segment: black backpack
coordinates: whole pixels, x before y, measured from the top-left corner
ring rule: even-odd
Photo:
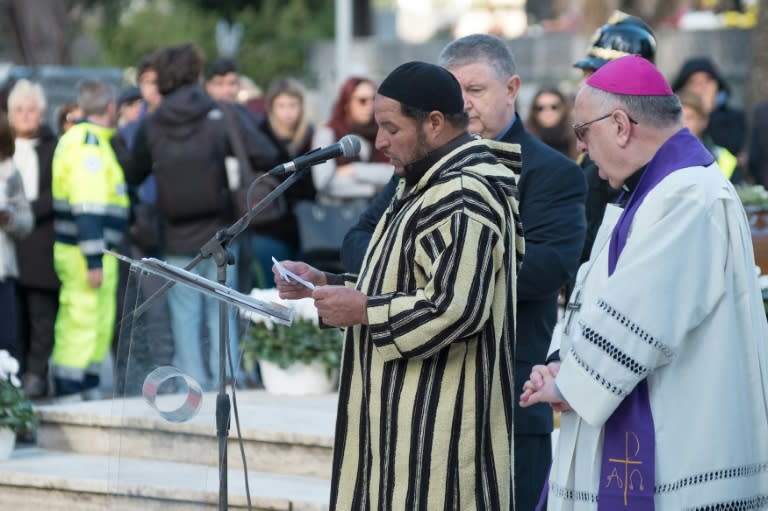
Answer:
[[[158,206],[163,217],[173,223],[190,221],[202,218],[231,216],[232,204],[224,162],[227,151],[226,128],[222,120],[221,110],[213,109],[199,122],[183,126],[175,126],[170,129],[150,121],[147,126],[147,137],[153,159],[153,172],[157,180]]]

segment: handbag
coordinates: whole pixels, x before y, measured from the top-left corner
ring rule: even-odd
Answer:
[[[324,258],[329,257],[338,258],[345,235],[357,222],[359,217],[369,205],[365,198],[337,203],[328,203],[305,200],[297,202],[294,207],[294,212],[298,223],[300,247],[304,256],[308,258]]]
[[[220,106],[226,125],[231,145],[238,160],[241,177],[240,186],[232,192],[232,199],[237,217],[242,217],[280,184],[279,179],[264,172],[254,172],[246,153],[245,148],[232,106],[222,102]],[[287,200],[284,196],[280,195],[256,215],[253,216],[250,222],[250,226],[259,226],[269,224],[282,218],[289,213]],[[253,182],[252,203],[247,206],[247,191]]]
[[[328,192],[337,172],[333,171],[322,187],[318,192],[316,200],[301,200],[296,202],[293,209],[298,224],[300,249],[306,259],[338,259],[340,250],[346,233],[357,223],[359,216],[368,208],[368,201],[364,198],[345,200],[331,198]]]

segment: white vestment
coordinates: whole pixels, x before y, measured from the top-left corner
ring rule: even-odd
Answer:
[[[604,423],[620,403],[643,378],[647,378],[655,435],[655,510],[679,511],[686,509],[768,509],[768,327],[756,277],[748,221],[735,191],[714,164],[707,167],[693,167],[675,171],[650,191],[633,218],[628,239],[612,275],[608,276],[609,237],[617,219],[616,206],[610,206],[594,246],[592,259],[580,269],[572,299],[582,303],[565,329],[566,318],[556,327],[550,351],[559,349],[562,365],[555,382],[573,410],[562,414],[560,432],[550,476],[548,510],[595,510],[599,484],[622,484],[628,491],[630,510],[632,490],[639,482],[622,480],[600,481]]]

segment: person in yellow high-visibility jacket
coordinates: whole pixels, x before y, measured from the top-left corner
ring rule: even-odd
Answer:
[[[61,283],[60,304],[55,325],[55,338],[51,369],[57,395],[75,394],[98,386],[100,369],[111,344],[116,313],[116,292],[118,280],[118,260],[102,253],[103,249],[116,247],[120,243],[127,222],[129,203],[123,173],[110,143],[116,114],[115,93],[111,86],[101,81],[85,80],[80,87],[78,103],[87,119],[72,127],[59,141],[53,159],[53,191],[55,223],[54,266]]]

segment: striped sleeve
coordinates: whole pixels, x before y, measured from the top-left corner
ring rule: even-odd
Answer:
[[[503,248],[497,230],[461,211],[453,214],[421,237],[416,252],[416,264],[420,263],[427,276],[426,285],[411,292],[400,292],[368,297],[369,330],[372,342],[385,360],[404,358],[426,358],[455,341],[475,334],[483,328],[491,312],[495,275],[503,261]]]

